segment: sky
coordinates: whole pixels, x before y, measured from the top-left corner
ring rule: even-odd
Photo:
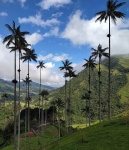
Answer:
[[[95,22],[96,18],[95,13],[106,9],[106,4],[107,0],[0,0],[0,65],[0,78],[7,80],[12,80],[14,77],[14,53],[10,52],[10,50],[6,48],[6,44],[2,42],[5,37],[11,33],[5,26],[6,23],[12,26],[12,21],[15,21],[16,27],[20,25],[21,31],[27,31],[31,34],[25,36],[25,38],[37,55],[37,62],[30,61],[30,77],[32,81],[39,83],[39,79],[40,73],[36,67],[40,61],[44,61],[46,69],[42,69],[42,84],[54,87],[60,87],[64,85],[64,72],[58,68],[64,64],[61,63],[67,59],[71,62],[74,69],[76,73],[80,72],[84,68],[82,67],[85,62],[84,59],[88,59],[91,54],[91,48],[97,49],[97,45],[101,44],[103,48],[108,47],[108,40],[107,36],[108,32],[108,22]],[[124,19],[118,19],[116,25],[111,21],[111,55],[118,54],[129,54],[129,0],[123,0],[127,3],[117,10],[124,12],[123,13],[126,15]],[[27,75],[27,62],[21,62],[21,79],[25,79]],[[120,0],[117,3],[124,1]],[[17,65],[18,63],[18,56],[17,58]]]

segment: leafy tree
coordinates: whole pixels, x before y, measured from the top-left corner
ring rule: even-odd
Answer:
[[[99,119],[101,123],[101,118],[102,120],[101,115],[101,91],[100,87],[101,83],[100,79],[101,77],[101,67],[100,69],[101,60],[102,56],[107,57],[108,57],[108,53],[105,51],[109,48],[106,48],[102,49],[102,46],[99,44],[97,48],[97,49],[92,48],[91,50],[93,51],[92,54],[92,58],[93,56],[96,60],[97,57],[99,57],[99,70],[98,74],[99,78]]]
[[[116,0],[108,0],[107,3],[107,10],[101,11],[95,14],[95,15],[99,17],[95,20],[98,21],[98,19],[101,23],[104,19],[106,23],[107,19],[109,20],[109,32],[107,36],[109,39],[109,63],[108,68],[109,66],[108,81],[108,118],[110,121],[111,117],[111,108],[110,93],[110,75],[111,77],[110,73],[111,75],[110,70],[110,59],[111,51],[110,53],[111,49],[110,47],[111,43],[110,40],[111,34],[110,30],[111,18],[116,25],[117,18],[124,18],[125,16],[125,14],[119,11],[117,11],[117,9],[125,4],[125,2],[119,3],[117,4],[118,1]]]

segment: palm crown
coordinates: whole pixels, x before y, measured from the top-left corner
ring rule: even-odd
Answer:
[[[102,46],[99,44],[97,48],[97,49],[92,48],[90,49],[94,52],[92,52],[92,57],[95,57],[96,60],[97,57],[101,58],[102,56],[109,57],[109,54],[106,52],[105,51],[109,48],[107,47],[103,49],[102,50]]]
[[[96,12],[96,16],[100,16],[96,19],[96,21],[100,20],[101,23],[104,19],[105,21],[105,23],[110,15],[111,19],[114,21],[115,25],[116,23],[117,18],[124,18],[125,16],[125,14],[119,11],[117,11],[118,8],[125,4],[125,2],[119,3],[117,4],[118,1],[117,0],[113,1],[115,0],[108,0],[107,3],[107,10],[98,12],[97,14]]]

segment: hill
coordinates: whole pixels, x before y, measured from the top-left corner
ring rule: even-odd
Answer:
[[[14,85],[13,84],[11,81],[7,81],[7,80],[0,79],[0,95],[4,94],[2,93],[7,93],[8,97],[8,100],[13,100]],[[39,91],[39,86],[40,86],[39,84],[35,82],[31,82],[30,85],[30,95],[31,97],[34,96],[38,95]],[[24,98],[26,93],[26,86],[24,82],[21,82],[21,98]],[[43,89],[47,89],[46,90],[50,91],[56,88],[44,85],[41,85],[42,90]],[[18,90],[18,83],[17,85],[17,92]]]
[[[128,109],[129,101],[129,64],[128,66],[129,59],[129,55],[115,55],[111,57],[111,111],[112,115],[116,115]],[[73,122],[79,123],[83,123],[85,120],[85,111],[83,114],[81,110],[85,108],[86,104],[86,100],[81,97],[86,93],[88,93],[88,69],[85,69],[79,73],[78,74],[76,78],[72,78],[70,82],[68,78],[67,81],[67,97],[69,97],[69,90],[70,88],[71,98],[71,106],[73,114],[72,116],[73,120]],[[108,59],[104,59],[101,64],[101,88],[102,112],[102,116],[103,118],[107,117],[108,105],[107,107],[108,97]],[[98,117],[99,89],[98,66],[92,71],[91,72],[91,106],[94,116],[92,120],[93,121],[97,119]],[[65,86],[62,87],[52,91],[50,96],[52,101],[53,100],[59,98],[63,100],[65,99]],[[82,119],[82,115],[84,116]]]
[[[48,125],[45,129],[44,135],[40,137],[41,136],[36,136],[30,137],[28,146],[28,136],[26,140],[24,136],[25,135],[21,135],[21,145],[20,149],[26,149],[30,148],[32,150],[40,149],[51,150],[128,150],[129,148],[129,144],[128,140],[129,134],[129,116],[125,116],[127,117],[122,117],[109,121],[105,121],[91,126],[87,128],[79,129],[74,130],[74,132],[59,139],[58,136],[58,131],[56,127],[57,126],[54,126]],[[8,150],[13,149],[13,143],[10,143],[10,144],[2,148],[2,150]]]

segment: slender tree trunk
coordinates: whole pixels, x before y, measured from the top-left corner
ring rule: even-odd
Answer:
[[[69,123],[70,129],[69,127],[70,131],[71,133],[72,127],[72,123],[71,110],[71,79],[70,77],[69,86]]]
[[[41,117],[40,116],[40,104],[41,96],[39,94],[39,124],[40,126],[40,121]],[[40,86],[39,93],[41,93],[41,66],[40,69]]]
[[[99,56],[99,74],[98,72],[99,80],[99,120],[101,123],[101,94],[100,91],[101,93],[100,86],[100,78],[101,74],[100,69],[100,61],[101,61]]]
[[[66,95],[66,76],[65,79],[65,129],[67,133],[67,107],[66,100],[67,102],[66,98],[67,100]]]
[[[89,127],[90,125],[91,119],[90,116],[91,118],[90,107],[90,93],[91,95],[90,86],[90,66],[89,69]]]
[[[44,127],[44,100],[42,95],[42,108],[41,121],[42,129],[42,133],[43,135]]]
[[[16,101],[16,50],[14,53],[14,82],[15,80],[14,87],[14,150],[17,150],[16,139],[16,126],[17,128],[16,123],[16,116],[17,112],[17,108],[16,104],[17,106]]]
[[[25,137],[26,139],[27,127],[27,80],[26,83],[26,92],[25,105]]]
[[[28,62],[28,132],[30,132],[30,101],[29,88],[29,77],[30,79],[29,74],[29,59]]]
[[[86,111],[86,127],[88,127],[88,121],[87,108],[87,98],[86,101],[86,109],[85,107]]]
[[[20,67],[20,51],[19,53],[19,67],[18,71],[19,75],[19,95],[18,108],[18,143],[17,150],[19,150],[20,142],[20,70],[21,72]]]
[[[111,100],[110,102],[111,94],[110,85],[111,81],[110,83],[111,80],[110,79],[111,75],[110,70],[110,54],[111,56],[110,51],[110,47],[111,49],[110,43],[111,45],[110,40],[110,35],[111,37],[110,32],[110,15],[109,17],[109,62],[108,71],[109,69],[108,78],[108,118],[110,121],[111,117]]]
[[[58,133],[59,131],[58,135],[59,133],[59,139],[60,137],[60,129],[61,131],[60,127],[60,123],[59,110],[59,106],[58,109]]]

